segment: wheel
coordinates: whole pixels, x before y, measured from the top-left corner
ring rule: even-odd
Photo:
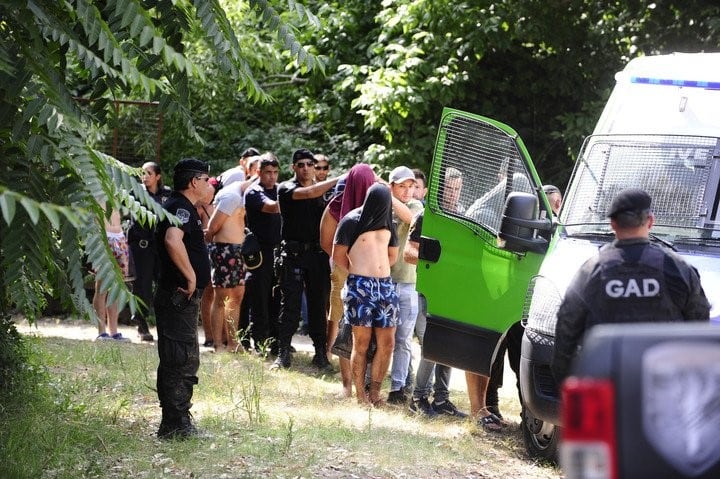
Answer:
[[[523,407],[521,428],[526,449],[529,455],[533,458],[548,461],[557,464],[558,447],[560,432],[558,427],[553,424],[545,422],[535,417],[527,408]]]

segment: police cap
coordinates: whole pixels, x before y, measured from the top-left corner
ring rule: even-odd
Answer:
[[[609,210],[607,216],[612,218],[622,213],[641,213],[645,211],[649,211],[651,207],[651,198],[645,190],[634,188],[623,190],[616,196],[612,202]]]

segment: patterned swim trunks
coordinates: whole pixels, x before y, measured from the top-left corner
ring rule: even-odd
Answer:
[[[242,258],[241,249],[241,244],[225,243],[216,242],[207,244],[212,268],[211,272],[212,286],[218,288],[231,288],[245,284],[245,270]]]
[[[352,326],[377,327],[381,328],[396,327],[398,321],[399,299],[393,282],[390,277],[379,278],[350,274],[343,289],[343,300],[345,307],[344,316]]]
[[[115,259],[119,266],[124,278],[127,278],[129,274],[129,249],[127,240],[124,233],[115,233],[107,232],[106,234],[110,249],[112,252]]]

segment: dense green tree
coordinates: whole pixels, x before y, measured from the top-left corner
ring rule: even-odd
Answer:
[[[108,290],[110,299],[136,306],[106,243],[103,218],[111,208],[126,211],[141,221],[153,221],[164,214],[137,184],[138,171],[95,149],[92,133],[113,117],[112,100],[130,98],[158,101],[165,114],[178,118],[187,137],[202,140],[192,120],[189,90],[191,79],[207,75],[206,71],[220,72],[223,80],[255,101],[268,98],[251,71],[257,63],[252,49],[242,47],[224,10],[218,0],[112,0],[97,2],[90,0],[35,0],[30,2],[11,0],[0,3],[0,172],[0,315],[4,316],[15,307],[31,318],[42,309],[46,295],[51,293],[86,317],[94,314],[84,292],[86,265],[95,271],[103,289]],[[282,18],[272,1],[252,0],[233,13],[255,18],[256,29],[278,33],[276,47],[284,48],[304,72],[323,65],[296,40],[295,30],[286,22],[289,17],[312,26],[318,19],[301,4],[291,0],[283,4],[287,11]],[[185,53],[190,37],[200,52],[192,59]],[[74,99],[78,96],[94,99],[91,107],[84,107]]]
[[[524,139],[544,179],[564,185],[584,136],[589,134],[612,87],[615,73],[634,56],[682,51],[714,50],[718,48],[719,7],[708,1],[662,1],[653,3],[621,1],[569,0],[548,3],[540,0],[466,1],[400,0],[377,2],[350,0],[343,2],[316,2],[323,28],[304,37],[328,57],[328,76],[308,85],[303,103],[305,117],[324,124],[324,130],[356,140],[359,154],[388,167],[400,163],[428,167],[440,112],[444,106],[456,107],[497,119],[515,127]]]

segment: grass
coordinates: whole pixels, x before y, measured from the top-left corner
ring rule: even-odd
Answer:
[[[82,341],[54,338],[27,338],[35,362],[45,366],[36,387],[2,411],[0,437],[0,477],[18,478],[135,477],[227,477],[231,478],[368,477],[439,477],[558,478],[559,470],[531,463],[525,454],[517,424],[500,435],[479,431],[472,423],[446,419],[430,421],[408,415],[403,407],[389,407],[379,410],[359,406],[354,400],[337,398],[341,386],[337,375],[317,375],[307,355],[296,353],[291,371],[268,372],[269,363],[253,356],[203,353],[201,358],[200,383],[195,390],[193,412],[198,426],[211,434],[212,438],[165,442],[154,437],[160,419],[155,389],[156,350],[154,345]],[[519,410],[513,401],[503,400],[501,406],[509,418],[517,417]],[[465,392],[451,391],[457,404],[468,410]]]

